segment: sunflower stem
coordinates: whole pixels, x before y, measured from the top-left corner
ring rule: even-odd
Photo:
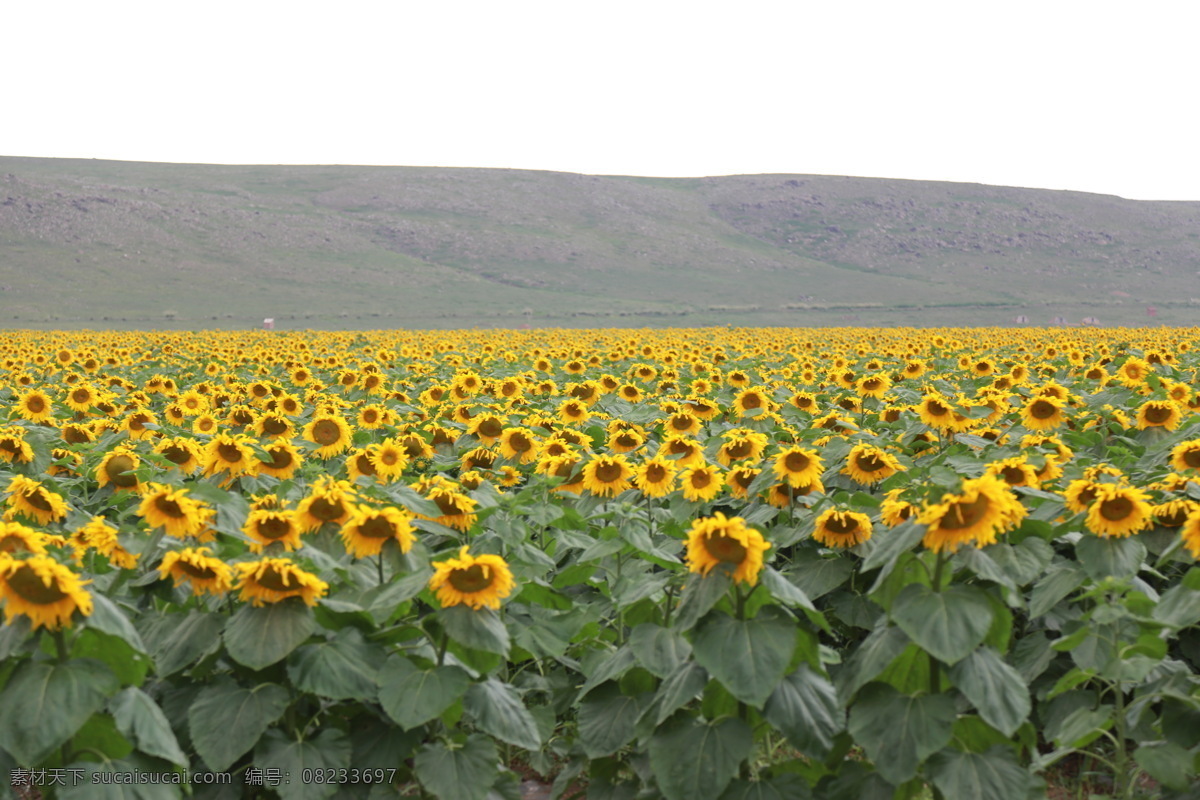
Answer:
[[[437,664],[439,667],[443,665],[444,659],[448,646],[448,637],[445,631],[443,629],[437,655]]]
[[[384,582],[384,572],[383,555],[382,551],[378,554],[377,567],[378,581],[381,586]]]

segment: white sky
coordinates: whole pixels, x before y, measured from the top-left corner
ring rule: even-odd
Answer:
[[[1025,0],[742,2],[626,0],[325,2],[259,0],[174,2],[12,0],[1,5],[0,155],[219,163],[330,163],[529,168],[600,174],[691,176],[749,173],[805,173],[947,180],[1098,192],[1142,199],[1200,200],[1199,56],[1200,1]]]

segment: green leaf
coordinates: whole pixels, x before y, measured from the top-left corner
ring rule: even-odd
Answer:
[[[590,667],[587,671],[587,679],[581,688],[578,697],[582,698],[599,685],[609,680],[619,678],[636,665],[637,659],[631,647],[627,644],[615,650],[602,655],[595,661],[590,663]]]
[[[487,608],[473,609],[465,605],[457,605],[441,609],[438,613],[438,618],[450,639],[466,647],[506,656],[511,646],[508,630],[497,612]]]
[[[594,759],[610,755],[616,752],[634,737],[636,724],[650,700],[647,694],[631,697],[621,694],[617,684],[607,683],[594,692],[581,704],[578,714],[578,729],[579,739],[587,756]]]
[[[199,692],[188,713],[189,729],[193,746],[211,771],[224,772],[243,755],[251,750],[268,727],[284,713],[291,699],[290,693],[284,687],[273,684],[261,684],[253,689],[241,688],[230,679],[223,678]]]
[[[650,764],[661,792],[669,800],[717,800],[737,772],[741,764],[753,752],[754,742],[750,727],[739,719],[727,718],[713,722],[699,722],[682,714],[658,730],[650,740],[649,749]]]
[[[785,773],[771,778],[765,778],[755,781],[735,779],[721,796],[719,800],[811,800],[812,795],[807,785],[799,775]]]
[[[877,629],[867,636],[835,677],[835,684],[843,701],[848,702],[858,690],[876,678],[887,668],[889,664],[903,653],[910,643],[909,637],[900,628],[888,626]]]
[[[482,730],[503,741],[535,752],[541,749],[542,744],[535,720],[527,709],[515,688],[494,678],[489,678],[484,681],[470,685],[464,697],[464,710]]]
[[[107,666],[97,660],[78,658],[60,664],[26,661],[19,666],[0,695],[0,749],[6,750],[21,764],[36,765],[74,734],[91,715],[102,708],[107,698],[117,691],[120,683]]]
[[[1005,662],[997,652],[989,647],[981,647],[948,669],[950,679],[976,708],[983,719],[1010,738],[1029,716],[1031,705],[1028,689],[1022,677],[1015,668]]]
[[[146,637],[150,642],[157,675],[161,677],[169,676],[190,665],[212,652],[220,645],[220,634],[224,623],[221,616],[200,611],[192,611],[188,615],[164,614],[149,623]]]
[[[296,688],[323,697],[339,700],[353,699],[369,701],[374,699],[378,689],[377,678],[379,669],[385,659],[385,652],[379,647],[368,643],[356,628],[343,628],[332,640],[304,646],[296,650],[288,666],[288,676]]]
[[[120,692],[109,701],[109,707],[118,728],[141,752],[160,758],[185,768],[189,767],[189,760],[179,746],[175,735],[163,711],[153,699],[138,688],[130,687]]]
[[[766,607],[755,619],[737,620],[722,613],[710,618],[696,631],[693,644],[696,661],[727,688],[736,698],[760,709],[776,687],[786,671],[796,646],[797,631],[795,622],[776,607]]]
[[[345,734],[337,729],[327,728],[310,740],[298,740],[277,729],[269,730],[262,738],[255,749],[254,764],[264,770],[276,769],[288,778],[273,788],[282,800],[322,800],[335,794],[339,788],[338,783],[306,781],[301,778],[307,771],[337,770],[351,767],[351,745]]]
[[[862,746],[881,775],[893,784],[900,784],[913,778],[922,762],[950,742],[956,713],[953,700],[946,694],[911,696],[901,694],[889,684],[873,683],[864,688],[849,714],[848,729],[853,738]]]
[[[378,673],[380,704],[389,717],[406,730],[412,730],[439,716],[462,696],[470,682],[470,676],[458,666],[439,666],[426,670],[419,670],[408,659],[398,655],[391,655]]]
[[[1136,574],[1146,556],[1146,548],[1139,540],[1133,537],[1118,538],[1084,535],[1075,545],[1076,557],[1090,578],[1096,581],[1109,576],[1120,577],[1131,577]]]
[[[105,663],[122,684],[137,686],[142,684],[152,665],[149,657],[129,644],[126,639],[94,629],[84,628],[71,646],[71,656],[95,659]]]
[[[229,619],[223,634],[225,644],[230,656],[239,663],[256,670],[264,668],[284,658],[307,639],[317,625],[312,611],[301,598],[296,597],[259,607],[244,605]]]
[[[639,721],[639,734],[642,734],[644,728],[649,728],[644,735],[648,735],[678,710],[693,700],[703,692],[708,682],[708,675],[705,669],[691,660],[681,664],[677,670],[664,679],[653,699],[643,712]]]
[[[928,770],[933,782],[946,798],[971,798],[975,800],[1010,800],[1027,797],[1033,785],[1033,776],[1018,764],[1012,750],[1003,746],[995,746],[983,753],[960,752],[950,749],[943,750],[929,760]]]
[[[499,772],[498,755],[494,743],[487,737],[477,734],[470,735],[465,744],[453,748],[440,741],[424,745],[413,760],[417,778],[426,789],[442,800],[485,800]]]
[[[827,756],[833,745],[833,738],[845,728],[845,714],[840,705],[833,685],[825,678],[811,669],[807,664],[802,664],[797,670],[782,681],[768,699],[764,710],[766,719],[782,732],[799,751],[810,758],[821,760]]]
[[[1034,586],[1030,596],[1029,616],[1034,618],[1043,616],[1052,608],[1082,585],[1087,576],[1086,572],[1079,566],[1072,562],[1061,561],[1056,564],[1051,565],[1045,576]]]
[[[1134,759],[1151,777],[1170,788],[1180,790],[1188,788],[1194,775],[1192,752],[1176,744],[1168,742],[1152,742],[1138,747],[1134,753]]]
[[[181,796],[180,789],[165,780],[161,783],[139,783],[119,784],[111,782],[113,773],[129,774],[163,772],[159,765],[135,754],[128,758],[101,763],[91,762],[73,762],[67,770],[81,770],[67,775],[78,775],[78,783],[75,777],[68,777],[64,786],[60,786],[55,796],[61,800],[178,800]]]
[[[1200,620],[1200,592],[1180,582],[1166,590],[1160,598],[1152,613],[1154,619],[1172,628],[1183,628],[1193,625]]]
[[[815,600],[842,585],[855,570],[854,562],[850,559],[842,557],[820,557],[810,551],[803,551],[796,556],[797,560],[783,576],[801,588],[811,600]]]
[[[676,670],[681,663],[690,657],[693,648],[677,630],[662,627],[653,623],[643,623],[633,628],[629,638],[630,647],[641,665],[657,677],[664,678]]]
[[[925,527],[912,521],[906,521],[900,525],[884,531],[873,537],[874,547],[864,560],[861,569],[867,571],[879,568],[880,572],[876,579],[877,586],[890,574],[901,554],[911,551],[924,536]]]
[[[916,643],[937,659],[947,664],[957,663],[984,641],[991,626],[993,617],[991,605],[983,591],[973,587],[955,585],[940,593],[922,584],[914,584],[906,587],[895,600],[892,610],[892,617],[900,628]]]
[[[690,576],[681,596],[677,617],[674,626],[677,630],[688,631],[725,596],[732,584],[729,575],[724,571],[715,569],[705,577],[697,573]]]
[[[124,611],[106,596],[98,592],[93,592],[93,613],[86,618],[84,626],[106,633],[124,640],[130,647],[139,652],[144,653],[149,652],[142,638],[129,620]]]
[[[760,577],[764,586],[776,600],[786,605],[798,607],[813,611],[817,610],[804,591],[790,581],[783,575],[768,565],[763,571]]]
[[[1055,744],[1061,747],[1082,748],[1101,736],[1113,723],[1113,706],[1105,704],[1096,709],[1081,707],[1070,713],[1062,722],[1054,738]]]

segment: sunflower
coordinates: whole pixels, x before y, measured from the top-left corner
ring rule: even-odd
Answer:
[[[510,427],[504,429],[499,438],[499,452],[502,457],[524,464],[537,460],[540,442],[530,429],[523,427]]]
[[[1132,389],[1138,389],[1144,385],[1147,379],[1153,372],[1153,366],[1148,362],[1138,357],[1130,357],[1117,369],[1115,377],[1122,385]]]
[[[1028,462],[1026,456],[1016,456],[989,463],[986,468],[986,473],[998,476],[1011,486],[1029,486],[1037,489],[1041,482],[1038,472],[1033,465]],[[1048,459],[1047,463],[1054,463]]]
[[[957,423],[955,419],[954,410],[950,402],[938,395],[925,395],[915,409],[923,423],[932,428],[943,431],[951,431],[957,429]]]
[[[634,451],[643,445],[646,441],[644,435],[637,430],[631,429],[627,429],[614,432],[608,437],[608,445],[615,453],[626,453]]]
[[[689,567],[689,571],[707,576],[716,567],[727,563],[732,569],[731,577],[734,581],[754,586],[763,567],[763,553],[772,546],[765,541],[760,532],[746,525],[745,520],[740,517],[726,518],[722,512],[716,512],[714,516],[695,520],[688,534],[686,559]]]
[[[185,436],[179,436],[161,439],[154,447],[153,452],[165,458],[186,474],[192,473],[203,466],[205,456],[202,448],[195,440]]]
[[[790,508],[794,503],[796,498],[803,497],[813,493],[824,493],[825,489],[821,479],[814,479],[811,483],[798,487],[792,486],[789,482],[775,483],[769,487],[766,500],[769,505],[778,508]]]
[[[1178,498],[1157,504],[1152,507],[1155,524],[1162,527],[1171,528],[1180,528],[1195,510],[1200,507],[1200,503],[1187,498]]]
[[[1154,519],[1154,511],[1147,494],[1141,490],[1131,486],[1105,483],[1097,485],[1094,499],[1089,506],[1085,522],[1090,531],[1102,537],[1126,537],[1152,526]]]
[[[282,439],[289,440],[295,437],[295,425],[288,416],[278,412],[267,412],[258,417],[254,424],[254,431],[258,437],[266,439]]]
[[[362,477],[368,477],[374,479],[376,475],[376,470],[371,455],[378,448],[378,444],[370,444],[363,448],[356,448],[347,455],[345,464],[350,482],[355,482]]]
[[[940,502],[926,505],[919,514],[919,522],[927,526],[923,541],[924,547],[939,553],[946,549],[954,553],[962,544],[973,543],[980,547],[995,543],[997,535],[1016,526],[1028,512],[1004,481],[994,475],[984,475],[979,478],[963,481],[960,492],[943,496]]]
[[[857,483],[868,486],[873,485],[905,469],[893,454],[868,443],[859,443],[852,448],[847,457],[847,462],[841,473],[848,475]]]
[[[24,430],[16,425],[0,429],[0,460],[9,463],[28,463],[32,461],[34,456],[33,449],[24,439]]]
[[[702,424],[699,418],[689,410],[682,410],[667,417],[662,424],[664,429],[669,435],[694,436],[701,430]]]
[[[1177,428],[1182,418],[1182,413],[1178,404],[1169,400],[1151,400],[1142,404],[1137,410],[1137,429],[1142,430],[1152,427],[1160,427],[1172,432]]]
[[[87,414],[99,399],[99,394],[94,386],[88,383],[83,383],[74,387],[66,393],[64,401],[71,410],[80,414]]]
[[[1181,536],[1186,547],[1195,559],[1200,559],[1200,509],[1196,509],[1191,512],[1180,529]],[[1,554],[0,558],[4,558]]]
[[[414,529],[411,523],[412,516],[396,507],[373,508],[361,505],[356,507],[350,518],[341,528],[341,536],[347,552],[358,559],[380,554],[385,543],[390,540],[395,541],[402,552],[408,553],[415,542]]]
[[[51,398],[44,392],[36,389],[18,395],[16,402],[16,410],[19,416],[34,423],[50,422],[53,418],[53,407]]]
[[[1061,426],[1067,422],[1066,418],[1063,413],[1064,401],[1052,395],[1031,396],[1021,411],[1023,426],[1030,430],[1037,431],[1052,430]]]
[[[371,404],[360,407],[356,418],[357,427],[367,430],[375,430],[389,424],[393,421],[393,414],[391,410],[378,404]]]
[[[234,588],[240,592],[240,600],[249,602],[256,607],[279,602],[294,597],[300,597],[308,606],[315,606],[319,598],[326,594],[329,587],[327,583],[297,566],[288,558],[264,558],[254,562],[244,562],[237,564],[238,582]]]
[[[99,486],[103,487],[110,484],[117,490],[137,489],[140,485],[137,477],[132,473],[140,467],[141,461],[137,454],[124,448],[119,447],[107,453],[96,468],[96,476]]]
[[[431,458],[434,454],[434,449],[427,441],[415,432],[403,433],[397,437],[398,443],[404,450],[409,459],[416,460],[427,458]]]
[[[723,434],[724,442],[716,454],[717,461],[725,467],[730,467],[734,461],[758,461],[770,441],[765,434],[745,429],[734,429]]]
[[[76,529],[72,534],[70,542],[75,549],[75,558],[77,563],[81,560],[84,553],[89,549],[95,550],[107,558],[112,565],[121,569],[134,569],[139,559],[139,555],[128,551],[119,542],[117,529],[112,526],[102,516],[95,516],[86,524]]]
[[[772,469],[777,478],[795,488],[801,488],[819,481],[823,468],[822,460],[816,451],[797,446],[793,446],[783,450],[776,455]]]
[[[292,551],[301,548],[301,531],[294,510],[274,508],[256,508],[251,511],[241,529],[252,541],[249,546],[252,552],[261,553],[265,546],[277,543],[282,544],[285,550]]]
[[[558,419],[562,422],[569,424],[576,423],[581,423],[587,420],[591,413],[586,403],[572,398],[561,403],[558,409]]]
[[[147,439],[152,437],[158,424],[156,416],[146,408],[138,407],[133,410],[125,419],[122,424],[122,428],[126,431],[131,440]],[[154,428],[148,426],[155,426]]]
[[[720,493],[725,483],[721,470],[715,465],[703,464],[684,469],[679,476],[679,482],[684,498],[690,501],[706,501],[710,500]]]
[[[437,517],[417,516],[464,532],[469,531],[477,519],[476,508],[478,504],[475,500],[464,493],[452,481],[439,477],[432,480],[420,481],[413,487],[437,505],[442,514]]]
[[[45,555],[35,554],[23,559],[15,559],[4,553],[0,553],[0,598],[3,602],[6,623],[10,624],[17,615],[28,616],[34,630],[44,626],[50,630],[57,630],[70,625],[72,616],[77,609],[84,616],[92,614],[93,604],[91,596],[83,587],[91,581],[83,581],[67,567]]]
[[[352,433],[349,426],[339,414],[321,414],[316,416],[303,428],[302,435],[304,439],[318,446],[311,453],[319,459],[328,459],[346,450],[350,446],[352,439]]]
[[[623,455],[600,455],[592,458],[584,467],[582,476],[584,489],[595,495],[603,497],[613,497],[631,487],[630,481],[634,473],[632,467]]]
[[[296,510],[297,522],[303,532],[316,530],[326,523],[343,524],[349,517],[355,495],[354,487],[347,481],[336,481],[328,476],[320,476],[310,484],[309,495],[299,502]]]
[[[749,488],[762,470],[745,465],[741,465],[732,468],[726,475],[727,484],[733,497],[742,500],[749,500]]]
[[[500,487],[510,488],[519,485],[523,479],[522,473],[516,468],[510,465],[502,465],[497,472],[495,481]]]
[[[257,474],[272,476],[280,480],[287,480],[293,477],[303,463],[303,456],[295,445],[291,441],[283,440],[278,440],[263,445],[263,451],[271,460],[264,460],[261,454],[256,454],[258,459]]]
[[[476,436],[483,445],[492,445],[500,439],[505,430],[505,422],[503,418],[493,413],[481,413],[470,418],[465,433]]]
[[[0,520],[0,557],[9,554],[20,553],[46,555],[47,536],[21,523]]]
[[[812,537],[827,547],[844,548],[855,546],[868,540],[872,534],[872,524],[868,516],[858,512],[838,510],[830,507],[816,519]]]
[[[880,518],[883,523],[891,527],[898,526],[913,516],[919,509],[912,503],[901,498],[903,488],[897,488],[888,491],[880,506]]]
[[[678,468],[686,468],[704,463],[705,459],[703,449],[698,441],[684,436],[668,436],[660,446],[657,455],[671,459]]]
[[[535,473],[549,476],[555,478],[561,478],[563,482],[554,487],[553,491],[579,493],[583,490],[583,484],[579,467],[580,457],[572,451],[561,455],[544,455],[540,457],[535,467]]]
[[[860,377],[855,383],[854,387],[856,392],[865,397],[870,397],[881,400],[891,387],[891,380],[885,375],[879,374]]]
[[[62,519],[67,515],[68,508],[62,496],[50,490],[37,481],[21,475],[15,475],[9,483],[6,490],[9,494],[7,504],[13,512],[32,520],[43,526]]]
[[[429,589],[435,593],[442,607],[466,605],[475,610],[485,607],[499,609],[501,600],[509,596],[515,587],[513,576],[505,560],[501,556],[487,554],[478,556],[469,555],[469,547],[463,546],[459,551],[458,557],[432,563],[435,571],[428,584]]]
[[[410,462],[405,449],[397,439],[389,438],[374,446],[369,452],[369,457],[373,465],[376,477],[381,483],[390,483],[399,479]]]
[[[215,514],[214,510],[189,497],[187,489],[153,483],[149,483],[142,489],[142,500],[138,508],[138,513],[147,523],[151,529],[163,528],[167,535],[181,539],[202,534]]]
[[[1191,470],[1200,470],[1200,439],[1193,439],[1179,443],[1171,450],[1170,459],[1171,468],[1178,472],[1185,472]]]
[[[648,497],[662,497],[674,490],[677,469],[674,462],[660,456],[656,456],[640,464],[634,471],[633,480],[634,485]]]
[[[732,407],[738,417],[773,411],[774,405],[765,391],[757,388],[746,388],[738,393],[734,399]]]
[[[204,456],[206,463],[204,475],[215,475],[226,473],[229,479],[244,475],[252,475],[257,472],[261,463],[251,447],[252,440],[247,434],[218,434],[209,441],[204,450]]]

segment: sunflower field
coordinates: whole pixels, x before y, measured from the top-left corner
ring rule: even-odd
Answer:
[[[437,798],[441,800],[517,800],[535,780],[550,798],[709,800],[1039,799],[1067,764],[1104,797],[1200,798],[1200,394],[1200,329],[1149,329],[752,329],[400,332],[0,332],[0,795],[25,798]]]

